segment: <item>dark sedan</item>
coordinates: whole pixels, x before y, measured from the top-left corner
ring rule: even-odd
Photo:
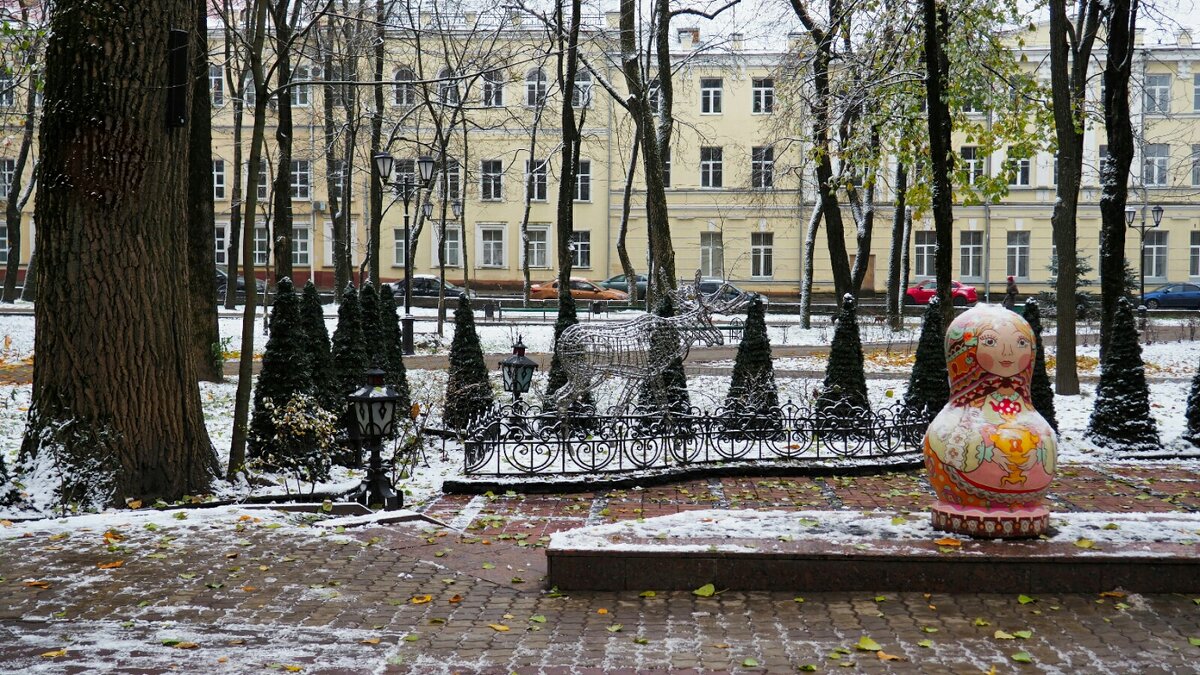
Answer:
[[[219,267],[215,269],[215,290],[218,301],[223,301],[225,297],[228,281],[228,275],[224,270]],[[236,286],[236,296],[238,301],[244,301],[245,295],[245,278],[242,276],[238,276]],[[256,278],[255,285],[258,293],[260,297],[266,293],[266,285],[264,281]]]
[[[626,275],[622,274],[618,274],[597,284],[603,288],[625,292],[629,291]],[[643,275],[635,275],[636,296],[638,300],[644,300],[646,296],[647,286],[647,278]]]
[[[1166,285],[1146,293],[1144,303],[1149,309],[1168,308],[1200,309],[1200,285],[1189,283],[1178,283]]]

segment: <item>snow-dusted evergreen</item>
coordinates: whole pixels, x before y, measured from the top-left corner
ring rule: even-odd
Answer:
[[[455,330],[449,353],[449,372],[443,416],[443,423],[448,430],[459,432],[464,430],[471,419],[490,408],[494,400],[487,370],[474,321],[473,312],[466,294],[461,294],[455,312]]]
[[[332,366],[329,335],[324,319],[323,308],[318,290],[310,278],[303,290],[300,306],[301,322],[306,338],[304,344],[307,355],[313,387],[313,395],[321,406],[328,410],[340,410],[340,405],[334,398],[336,394],[332,378]]]
[[[306,343],[307,336],[301,324],[300,303],[289,277],[278,280],[276,295],[270,314],[270,331],[254,393],[254,401],[248,445],[248,457],[263,465],[275,467],[274,456],[283,455],[284,449],[278,441],[276,409],[286,406],[296,394],[307,395],[311,393],[312,383]]]
[[[1086,436],[1097,445],[1122,452],[1135,454],[1159,450],[1161,445],[1156,424],[1150,410],[1149,393],[1132,307],[1127,299],[1120,298],[1114,318],[1111,341],[1103,357],[1097,394]]]
[[[690,410],[691,404],[682,356],[677,356],[662,372],[646,380],[644,388],[640,393],[637,408],[640,412],[666,414],[666,413],[685,414]],[[675,327],[668,322],[660,322],[654,326],[650,339],[650,351],[668,353],[679,351],[680,337]],[[675,316],[675,306],[670,294],[663,294],[659,300],[655,312],[658,316],[666,318]]]
[[[870,408],[867,393],[863,353],[857,320],[855,298],[847,292],[843,298],[832,343],[824,381],[816,405],[818,415],[845,416],[855,409],[866,410]]]
[[[402,410],[408,410],[411,406],[411,398],[403,356],[402,335],[394,289],[390,284],[382,284],[380,290],[379,312],[383,343],[383,370],[385,370],[385,381],[393,387],[401,397],[400,405]]]
[[[1031,383],[1031,401],[1034,407],[1057,433],[1058,427],[1054,404],[1054,393],[1047,373],[1044,344],[1042,336],[1043,328],[1040,318],[1040,310],[1038,301],[1033,298],[1028,298],[1025,304],[1024,317],[1031,327],[1035,335],[1036,347],[1033,373]]]
[[[1200,446],[1200,368],[1197,368],[1196,374],[1194,375],[1187,400],[1186,415],[1187,423],[1184,438],[1195,445]]]
[[[949,385],[944,343],[945,329],[939,299],[935,295],[930,301],[924,313],[921,333],[915,355],[914,363],[904,400],[905,407],[914,412],[935,415],[943,409],[949,400]]]
[[[756,297],[752,301],[748,309],[743,335],[736,354],[729,391],[725,399],[724,410],[732,412],[742,412],[767,415],[778,405],[778,396],[771,354],[771,346],[767,335],[764,310],[761,301]]]

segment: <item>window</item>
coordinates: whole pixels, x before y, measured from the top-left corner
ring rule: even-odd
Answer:
[[[773,233],[756,232],[751,234],[751,276],[756,277],[771,277],[773,273]]]
[[[579,70],[576,75],[572,96],[572,106],[578,108],[585,108],[590,107],[592,99],[592,78],[589,72],[585,70]]]
[[[254,246],[253,255],[255,265],[267,265],[270,248],[269,243],[268,230],[264,227],[256,227],[254,233]]]
[[[413,82],[416,79],[415,74],[410,68],[404,67],[397,70],[394,76],[393,101],[393,105],[410,107],[416,104],[416,92]]]
[[[504,75],[499,69],[487,71],[483,74],[482,97],[482,105],[485,107],[504,107]]]
[[[0,160],[0,199],[8,199],[11,187],[15,179],[15,160],[6,158]]]
[[[547,175],[547,168],[548,160],[526,160],[526,176],[527,198],[532,201],[546,201],[548,198]]]
[[[1171,84],[1171,75],[1161,75],[1146,75],[1144,101],[1145,112],[1153,114],[1165,114],[1170,112]]]
[[[649,84],[648,99],[649,106],[652,113],[658,115],[662,110],[662,104],[661,85],[659,80],[655,79]]]
[[[1167,177],[1169,150],[1169,144],[1147,144],[1144,151],[1143,166],[1143,183],[1147,186],[1166,186],[1168,181]]]
[[[457,267],[461,265],[461,231],[458,226],[447,223],[445,230],[445,267]],[[435,265],[439,265],[439,239],[441,234],[440,227],[434,227],[434,236],[430,238],[433,246],[433,261]]]
[[[1200,74],[1195,74],[1193,77],[1193,90],[1194,88],[1193,97],[1193,109],[1196,111],[1200,111]]]
[[[1007,233],[1007,261],[1006,274],[1021,279],[1028,279],[1029,273],[1030,240],[1031,236],[1029,231],[1014,231]]]
[[[1031,163],[1029,158],[1009,158],[1007,161],[1007,168],[1011,173],[1009,184],[1012,186],[1029,186],[1031,177]]]
[[[1194,186],[1200,186],[1200,144],[1192,144],[1191,169],[1191,184]]]
[[[530,225],[527,229],[528,241],[527,252],[530,268],[549,268],[548,261],[549,237],[549,226],[536,226]]]
[[[702,276],[717,277],[724,277],[722,232],[700,232],[700,268]]]
[[[1168,232],[1158,230],[1145,232],[1145,244],[1143,261],[1146,278],[1165,281],[1167,276],[1167,270]]]
[[[224,160],[213,160],[213,196],[214,200],[224,200],[226,196],[225,163]]]
[[[768,114],[773,113],[775,94],[774,82],[773,78],[754,78],[752,81],[752,112],[756,114]]]
[[[448,200],[456,200],[461,199],[461,167],[458,160],[447,158],[445,165],[445,169],[439,186],[442,198]]]
[[[12,74],[0,69],[0,107],[12,107],[15,103],[15,80]]]
[[[529,70],[526,76],[526,90],[525,105],[529,107],[539,107],[545,104],[547,96],[547,77],[545,73],[541,68]]]
[[[1190,236],[1189,276],[1195,278],[1200,277],[1200,231],[1191,231]]]
[[[255,106],[256,102],[256,89],[254,79],[252,73],[247,72],[243,79],[243,98],[244,106],[251,107]]]
[[[309,233],[310,231],[308,227],[294,227],[292,230],[292,264],[296,266],[308,266],[310,263],[310,244]]]
[[[721,147],[703,147],[700,149],[701,161],[701,187],[716,188],[722,187],[723,183],[722,174],[722,158],[723,152]]]
[[[485,160],[481,162],[481,199],[485,201],[500,201],[502,198],[502,188],[503,166],[501,160]]]
[[[306,107],[310,105],[311,93],[311,84],[307,83],[311,80],[311,71],[309,67],[305,66],[299,66],[292,71],[292,85],[289,89],[289,96],[291,105],[297,107]]]
[[[751,176],[751,187],[763,189],[773,187],[773,166],[774,160],[773,147],[752,147]]]
[[[311,197],[311,162],[308,160],[292,160],[290,165],[291,167],[290,180],[290,197],[294,200],[309,200]]]
[[[227,252],[227,245],[226,241],[228,224],[224,223],[216,223],[214,228],[215,240],[215,255],[214,260],[217,265],[228,265]]]
[[[480,225],[480,255],[479,262],[481,267],[487,267],[500,268],[505,266],[505,230],[503,225]]]
[[[575,189],[575,201],[584,202],[591,201],[591,167],[590,160],[584,159],[578,160],[578,168]]]
[[[974,185],[977,179],[983,176],[983,159],[978,156],[978,148],[974,146],[962,146],[960,154],[967,172],[968,184]]]
[[[723,83],[721,78],[701,78],[700,82],[701,96],[701,114],[720,114],[722,111],[722,89]]]
[[[438,74],[438,85],[437,89],[440,102],[446,105],[457,105],[459,102],[459,97],[458,84],[454,70],[448,67],[443,67]]]
[[[223,72],[221,67],[216,65],[210,65],[209,70],[209,78],[211,105],[214,107],[220,107],[224,105],[224,87]]]
[[[401,227],[393,230],[394,254],[393,266],[398,267],[404,267],[406,263],[406,257],[405,253],[406,245],[404,231]]]
[[[6,264],[8,260],[8,250],[9,246],[7,228],[6,222],[5,224],[0,224],[0,263]]]
[[[269,182],[268,177],[267,164],[265,160],[260,160],[258,170],[256,193],[257,199],[261,201],[268,199],[268,194]]]
[[[671,170],[672,166],[671,157],[671,149],[667,148],[662,159],[663,169],[663,179],[664,187],[668,188],[671,187]]]
[[[918,277],[935,277],[936,233],[931,231],[915,232],[914,274]]]
[[[393,177],[398,183],[406,183],[416,186],[416,160],[410,158],[402,159],[395,159],[393,167]],[[345,162],[342,162],[343,167]],[[342,173],[345,173],[343,168]]]
[[[357,81],[357,73],[352,69],[348,68],[344,71],[340,65],[334,64],[327,70],[325,80],[334,84],[330,84],[331,97],[333,106],[340,107],[352,105],[356,99],[356,88],[352,83]]]
[[[590,255],[591,250],[590,237],[590,231],[573,231],[571,235],[570,248],[572,256],[572,266],[578,268],[591,268]]]
[[[977,279],[982,278],[983,252],[983,232],[975,231],[964,231],[960,233],[961,250],[959,275],[963,278]]]
[[[329,198],[340,198],[344,191],[344,183],[346,168],[346,164],[344,160],[338,159],[333,159],[332,164],[331,172],[328,178],[327,183]],[[399,176],[398,169],[404,160],[397,160],[394,166],[394,175]]]

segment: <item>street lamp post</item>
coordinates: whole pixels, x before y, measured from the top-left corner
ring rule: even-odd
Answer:
[[[359,435],[370,446],[371,458],[366,479],[352,493],[355,500],[367,506],[378,505],[385,510],[394,510],[403,507],[403,496],[394,489],[382,466],[381,447],[384,438],[391,437],[395,427],[396,412],[400,396],[393,388],[384,384],[384,371],[374,368],[366,371],[367,385],[348,396]]]
[[[1128,227],[1139,231],[1140,253],[1140,294],[1139,305],[1144,305],[1145,301],[1145,245],[1144,241],[1146,230],[1159,227],[1165,209],[1160,205],[1155,205],[1151,210],[1152,222],[1148,225],[1145,218],[1145,210],[1141,208],[1141,216],[1139,224],[1134,223],[1139,210],[1132,207],[1125,208],[1125,219]]]
[[[420,176],[420,183],[413,183],[414,176],[405,172],[401,181],[391,181],[395,160],[389,153],[379,153],[375,157],[376,166],[384,187],[390,187],[397,196],[402,199],[404,206],[404,301],[405,313],[402,319],[402,349],[405,356],[414,354],[413,333],[414,318],[411,313],[411,287],[412,283],[411,264],[413,258],[411,254],[410,217],[410,204],[412,197],[428,184],[432,176],[434,162],[430,156],[422,156],[417,161],[417,166]]]

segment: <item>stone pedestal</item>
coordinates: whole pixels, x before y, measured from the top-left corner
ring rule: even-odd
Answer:
[[[937,503],[931,509],[933,527],[939,530],[979,538],[1033,538],[1045,533],[1049,527],[1049,511],[1044,507],[1004,509],[990,509],[960,506],[944,503]]]

